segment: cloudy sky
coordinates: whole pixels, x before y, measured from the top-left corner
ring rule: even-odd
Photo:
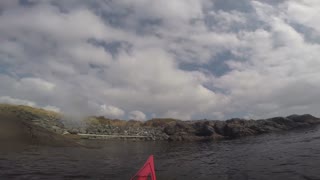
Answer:
[[[63,112],[69,114],[80,114],[84,115],[95,114],[115,118],[144,120],[156,117],[170,117],[184,119],[225,119],[233,117],[260,118],[309,113],[320,117],[320,0],[314,0],[132,0],[96,0],[92,1],[82,0],[0,0],[0,103],[24,104]]]

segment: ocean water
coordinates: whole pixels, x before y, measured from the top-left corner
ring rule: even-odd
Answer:
[[[150,154],[154,154],[157,178],[160,180],[186,180],[190,179],[211,180],[215,179],[224,180],[243,180],[247,179],[258,180],[298,180],[302,179],[311,180],[320,179],[320,132],[319,128],[312,128],[291,132],[274,134],[217,142],[148,142],[116,141],[86,141],[92,148],[74,148],[27,146],[20,149],[4,150],[0,150],[0,180],[13,179],[46,179],[50,180],[65,179],[76,179],[78,180],[86,179],[116,180],[114,179],[124,180],[129,179],[143,164]]]

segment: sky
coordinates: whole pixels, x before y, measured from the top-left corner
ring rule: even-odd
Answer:
[[[178,118],[183,120],[196,119],[226,119],[234,117],[256,119],[294,114],[312,114],[320,117],[320,0],[314,0],[148,0],[70,0],[66,1],[48,0],[0,0],[0,103],[20,104],[44,108],[72,115],[97,115],[112,118],[144,120],[154,118]]]

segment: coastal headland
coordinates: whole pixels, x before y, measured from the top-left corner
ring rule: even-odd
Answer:
[[[287,131],[295,129],[310,127],[320,124],[320,119],[309,114],[301,115],[292,115],[285,117],[275,117],[267,119],[251,120],[235,118],[224,121],[218,120],[191,120],[185,121],[167,118],[163,119],[153,119],[145,121],[110,119],[103,117],[92,116],[74,121],[79,123],[69,123],[63,115],[58,113],[42,109],[27,106],[2,104],[0,106],[0,142],[14,142],[31,144],[50,145],[77,145],[77,140],[82,139],[104,139],[108,140],[112,139],[166,141],[215,141],[225,139],[232,139],[269,133]]]

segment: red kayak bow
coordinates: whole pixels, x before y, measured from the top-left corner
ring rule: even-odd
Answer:
[[[155,170],[154,165],[154,160],[153,155],[150,155],[148,159],[141,169],[138,171],[136,175],[131,178],[131,180],[156,180]]]

